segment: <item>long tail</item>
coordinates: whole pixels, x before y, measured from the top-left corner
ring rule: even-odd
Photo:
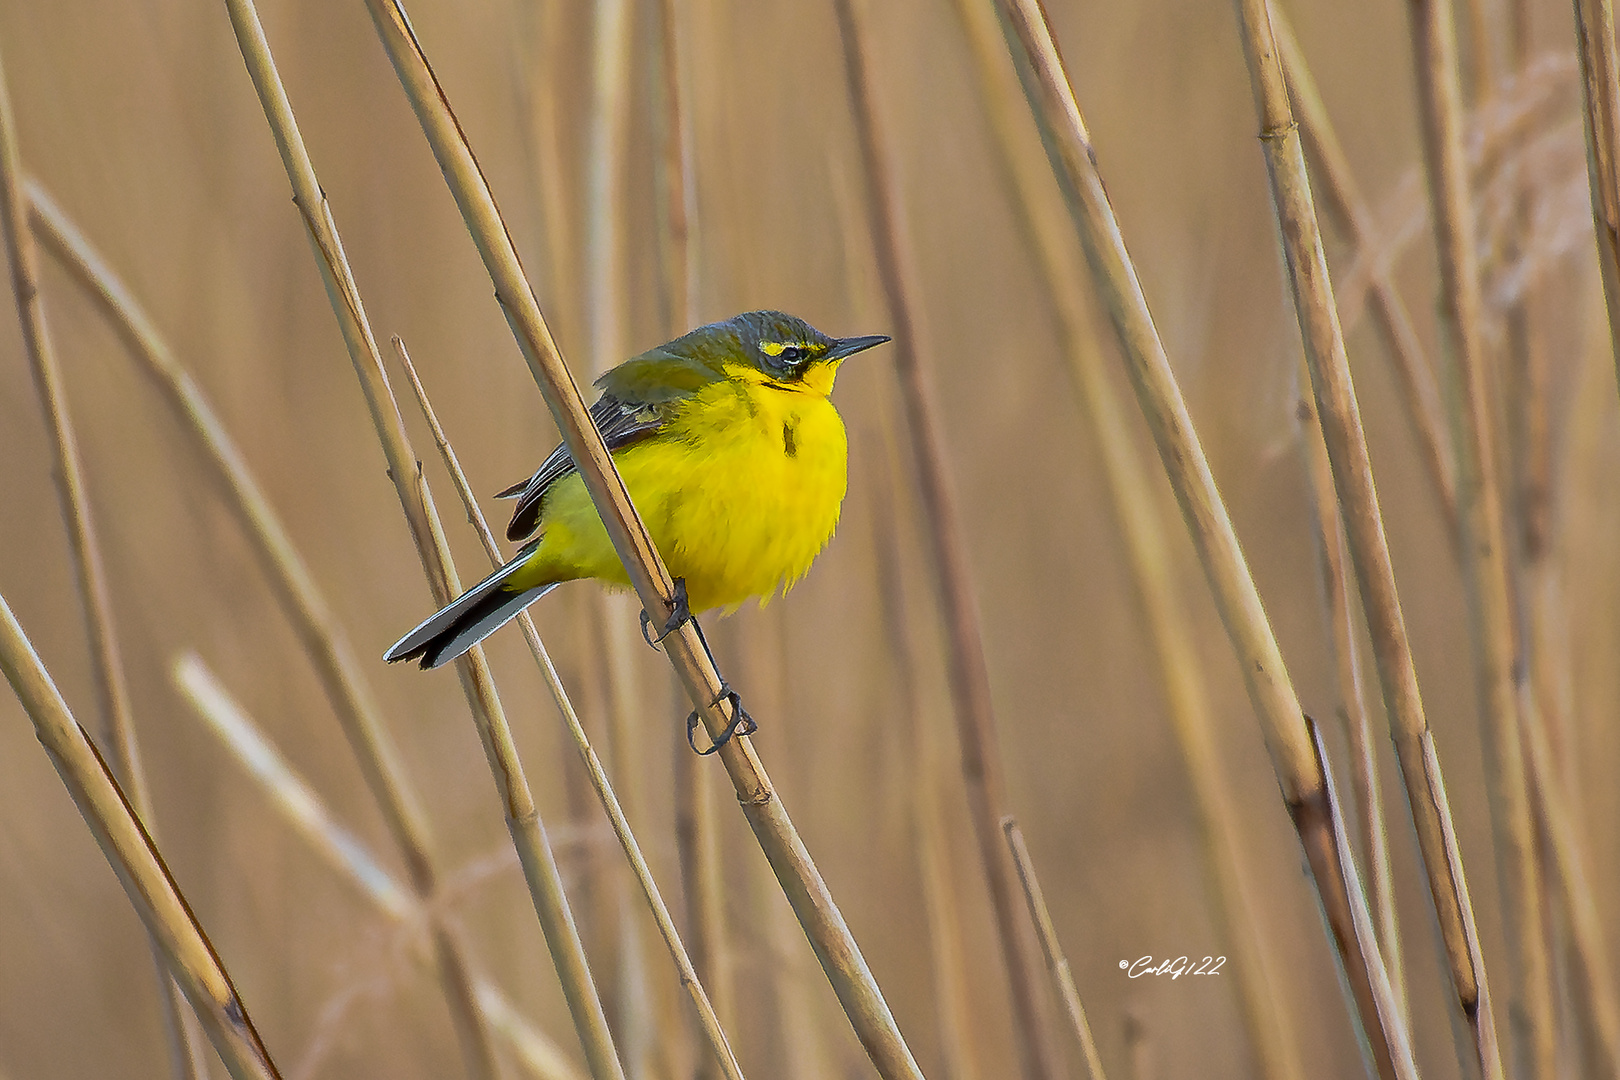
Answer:
[[[548,583],[521,590],[506,589],[504,584],[533,551],[530,544],[515,558],[472,587],[450,604],[421,623],[386,652],[383,659],[390,663],[419,657],[422,669],[436,668],[456,658],[510,620],[531,603],[555,587],[556,583]]]

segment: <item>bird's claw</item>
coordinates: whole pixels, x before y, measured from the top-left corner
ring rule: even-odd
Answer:
[[[640,623],[644,639],[651,648],[658,649],[663,640],[693,618],[689,606],[687,588],[683,577],[674,577],[673,582],[673,595],[670,605],[670,613],[657,637],[651,635],[651,617],[644,609],[640,614]]]
[[[700,756],[707,756],[715,753],[736,735],[752,735],[757,729],[757,724],[742,706],[738,693],[722,682],[721,690],[709,706],[716,707],[723,701],[730,701],[733,711],[732,719],[722,734],[705,749],[699,749],[695,744],[695,734],[701,719],[700,712],[694,709],[687,718],[687,730],[689,747]]]

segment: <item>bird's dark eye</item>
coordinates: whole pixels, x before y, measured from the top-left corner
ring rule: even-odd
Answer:
[[[780,358],[783,362],[790,365],[798,363],[806,357],[806,350],[798,346],[788,346],[781,351]]]

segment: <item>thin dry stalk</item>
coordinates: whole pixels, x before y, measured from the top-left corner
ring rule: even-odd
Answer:
[[[251,0],[226,0],[238,41],[294,190],[294,198],[309,234],[326,288],[361,386],[436,604],[446,604],[461,590],[435,508],[387,385],[386,372],[328,206],[305,147]],[[623,1080],[623,1075],[553,856],[482,650],[474,648],[457,661],[458,673],[494,778],[506,821],[591,1072],[597,1080]]]
[[[997,822],[1006,809],[1006,785],[977,602],[974,596],[954,484],[949,472],[939,410],[921,358],[928,353],[915,260],[903,227],[903,211],[889,156],[891,152],[875,102],[863,32],[854,0],[839,0],[837,6],[851,106],[865,166],[869,225],[880,276],[894,327],[896,363],[925,518],[934,580],[951,656],[948,668],[970,814],[997,925],[1001,956],[1006,970],[1022,1068],[1027,1080],[1049,1080],[1056,1070],[1028,928],[1017,905],[1015,873],[998,834]]]
[[[173,680],[205,724],[264,791],[287,823],[327,864],[348,879],[390,921],[399,925],[434,918],[432,899],[418,895],[409,884],[396,880],[358,836],[339,823],[317,793],[292,767],[197,655],[187,652],[176,659],[171,670]],[[471,996],[490,1027],[501,1032],[536,1080],[581,1080],[581,1075],[557,1044],[518,1014],[503,992],[488,980],[471,976]],[[425,952],[411,953],[427,968],[434,968]]]
[[[741,1080],[742,1075],[709,998],[682,941],[603,766],[595,752],[528,612],[517,615],[520,627],[623,850],[694,1007],[700,1027],[724,1075],[730,1080]],[[401,339],[395,337],[392,341],[466,511],[493,566],[501,566],[503,559],[498,542],[489,526]]]
[[[398,0],[366,0],[374,22],[495,285],[497,297],[642,604],[655,623],[662,624],[673,609],[673,583],[629,497],[539,309],[487,183]],[[920,1077],[920,1072],[865,961],[747,738],[732,738],[717,753],[731,778],[744,812],[852,1024],[882,1077]],[[725,684],[702,643],[695,623],[688,622],[664,639],[664,650],[712,739],[721,736],[734,721],[734,702],[722,695]]]
[[[1067,1016],[1082,1050],[1091,1080],[1107,1080],[1095,1042],[1066,957],[1057,938],[1055,928],[1021,831],[1014,817],[1006,816],[1001,823],[1032,920],[1036,928],[1049,973],[1064,1005]]]
[[[1226,938],[1245,1022],[1264,1076],[1284,1080],[1302,1076],[1296,1041],[1272,966],[1268,964],[1249,898],[1254,890],[1238,850],[1243,829],[1219,764],[1202,661],[1186,619],[1155,489],[1135,448],[1123,405],[1105,371],[1085,294],[1084,268],[1070,235],[1063,204],[1033,135],[1019,136],[1024,103],[992,10],[979,0],[958,0],[957,6],[972,45],[985,103],[1002,150],[1001,160],[1017,193],[1016,205],[1030,245],[1039,259],[1064,338],[1064,351],[1073,385],[1101,451],[1114,512],[1132,564],[1133,578],[1156,655],[1170,717],[1194,793],[1206,874]]]
[[[1615,19],[1612,0],[1574,0],[1577,50],[1580,58],[1589,180],[1599,263],[1609,320],[1612,350],[1620,373],[1620,76],[1617,72]]]
[[[1373,259],[1366,274],[1354,279],[1365,284],[1375,321],[1396,368],[1409,421],[1422,447],[1423,459],[1442,508],[1449,535],[1456,533],[1456,492],[1455,463],[1448,445],[1444,414],[1438,382],[1395,284],[1391,265],[1386,260]],[[1342,235],[1359,255],[1378,242],[1378,231],[1299,45],[1280,7],[1272,7],[1272,26],[1291,99],[1328,211]]]
[[[135,812],[149,828],[154,828],[151,800],[135,736],[130,698],[113,619],[110,593],[87,493],[83,469],[59,369],[46,323],[37,249],[27,223],[28,204],[8,86],[0,70],[0,198],[3,202],[3,232],[23,337],[41,410],[51,436],[54,459],[52,474],[74,564],[98,698],[101,742],[106,747],[113,773],[127,789]],[[174,1076],[182,1080],[206,1078],[206,1065],[178,986],[169,976],[155,942],[152,946],[159,984],[159,998]]]
[[[99,753],[73,716],[4,599],[0,595],[0,667],[33,722],[36,734],[140,917],[234,1080],[279,1080],[279,1075],[224,967],[169,872],[156,847]]]
[[[1351,865],[1340,856],[1342,818],[1261,602],[1149,312],[1106,193],[1082,115],[1038,0],[998,0],[1013,54],[1089,262],[1121,345],[1131,378],[1242,669],[1284,799],[1304,847],[1331,936],[1347,977],[1347,988],[1380,1076],[1393,1076],[1410,1066],[1410,1051],[1401,1028],[1387,1023],[1391,1011],[1379,1004],[1388,994],[1387,978],[1371,938],[1358,934],[1366,906]]]
[[[1524,760],[1514,672],[1518,658],[1507,564],[1508,549],[1498,482],[1483,326],[1483,312],[1466,160],[1452,11],[1449,0],[1416,0],[1410,7],[1426,166],[1442,287],[1441,314],[1454,359],[1447,373],[1452,382],[1453,441],[1459,461],[1458,492],[1471,635],[1482,718],[1489,803],[1512,972],[1508,1014],[1514,1021],[1514,1075],[1548,1079],[1555,1069],[1556,1035],[1550,964],[1543,932],[1544,897]]]
[[[369,789],[405,859],[413,889],[424,903],[432,900],[439,876],[429,853],[428,829],[418,800],[346,636],[284,526],[238,448],[199,386],[175,357],[138,301],[64,212],[36,182],[27,184],[33,229],[111,319],[114,327],[202,451],[226,505],[235,513],[317,673],[359,763]],[[439,973],[469,1075],[490,1078],[499,1075],[489,1038],[469,993],[465,952],[446,926],[434,924],[435,950],[445,959]]]
[[[1479,1005],[1490,999],[1479,991],[1486,972],[1472,965],[1466,946],[1472,913],[1458,903],[1466,886],[1453,878],[1449,868],[1461,866],[1457,853],[1444,851],[1437,794],[1428,787],[1433,777],[1423,769],[1422,737],[1428,730],[1401,608],[1369,458],[1299,138],[1265,0],[1240,0],[1238,10],[1269,176],[1321,432],[1332,471],[1333,486],[1367,618],[1384,699],[1448,959],[1457,1003],[1473,1029],[1481,1068],[1488,1077],[1494,1068],[1494,1017]],[[1325,538],[1331,546],[1338,529],[1324,526]],[[1391,1022],[1404,1023],[1398,1006]]]

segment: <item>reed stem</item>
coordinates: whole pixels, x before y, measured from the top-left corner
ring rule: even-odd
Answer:
[[[1617,370],[1620,375],[1620,75],[1617,71],[1615,18],[1612,0],[1574,0],[1576,43],[1580,60],[1589,181],[1599,264]]]

